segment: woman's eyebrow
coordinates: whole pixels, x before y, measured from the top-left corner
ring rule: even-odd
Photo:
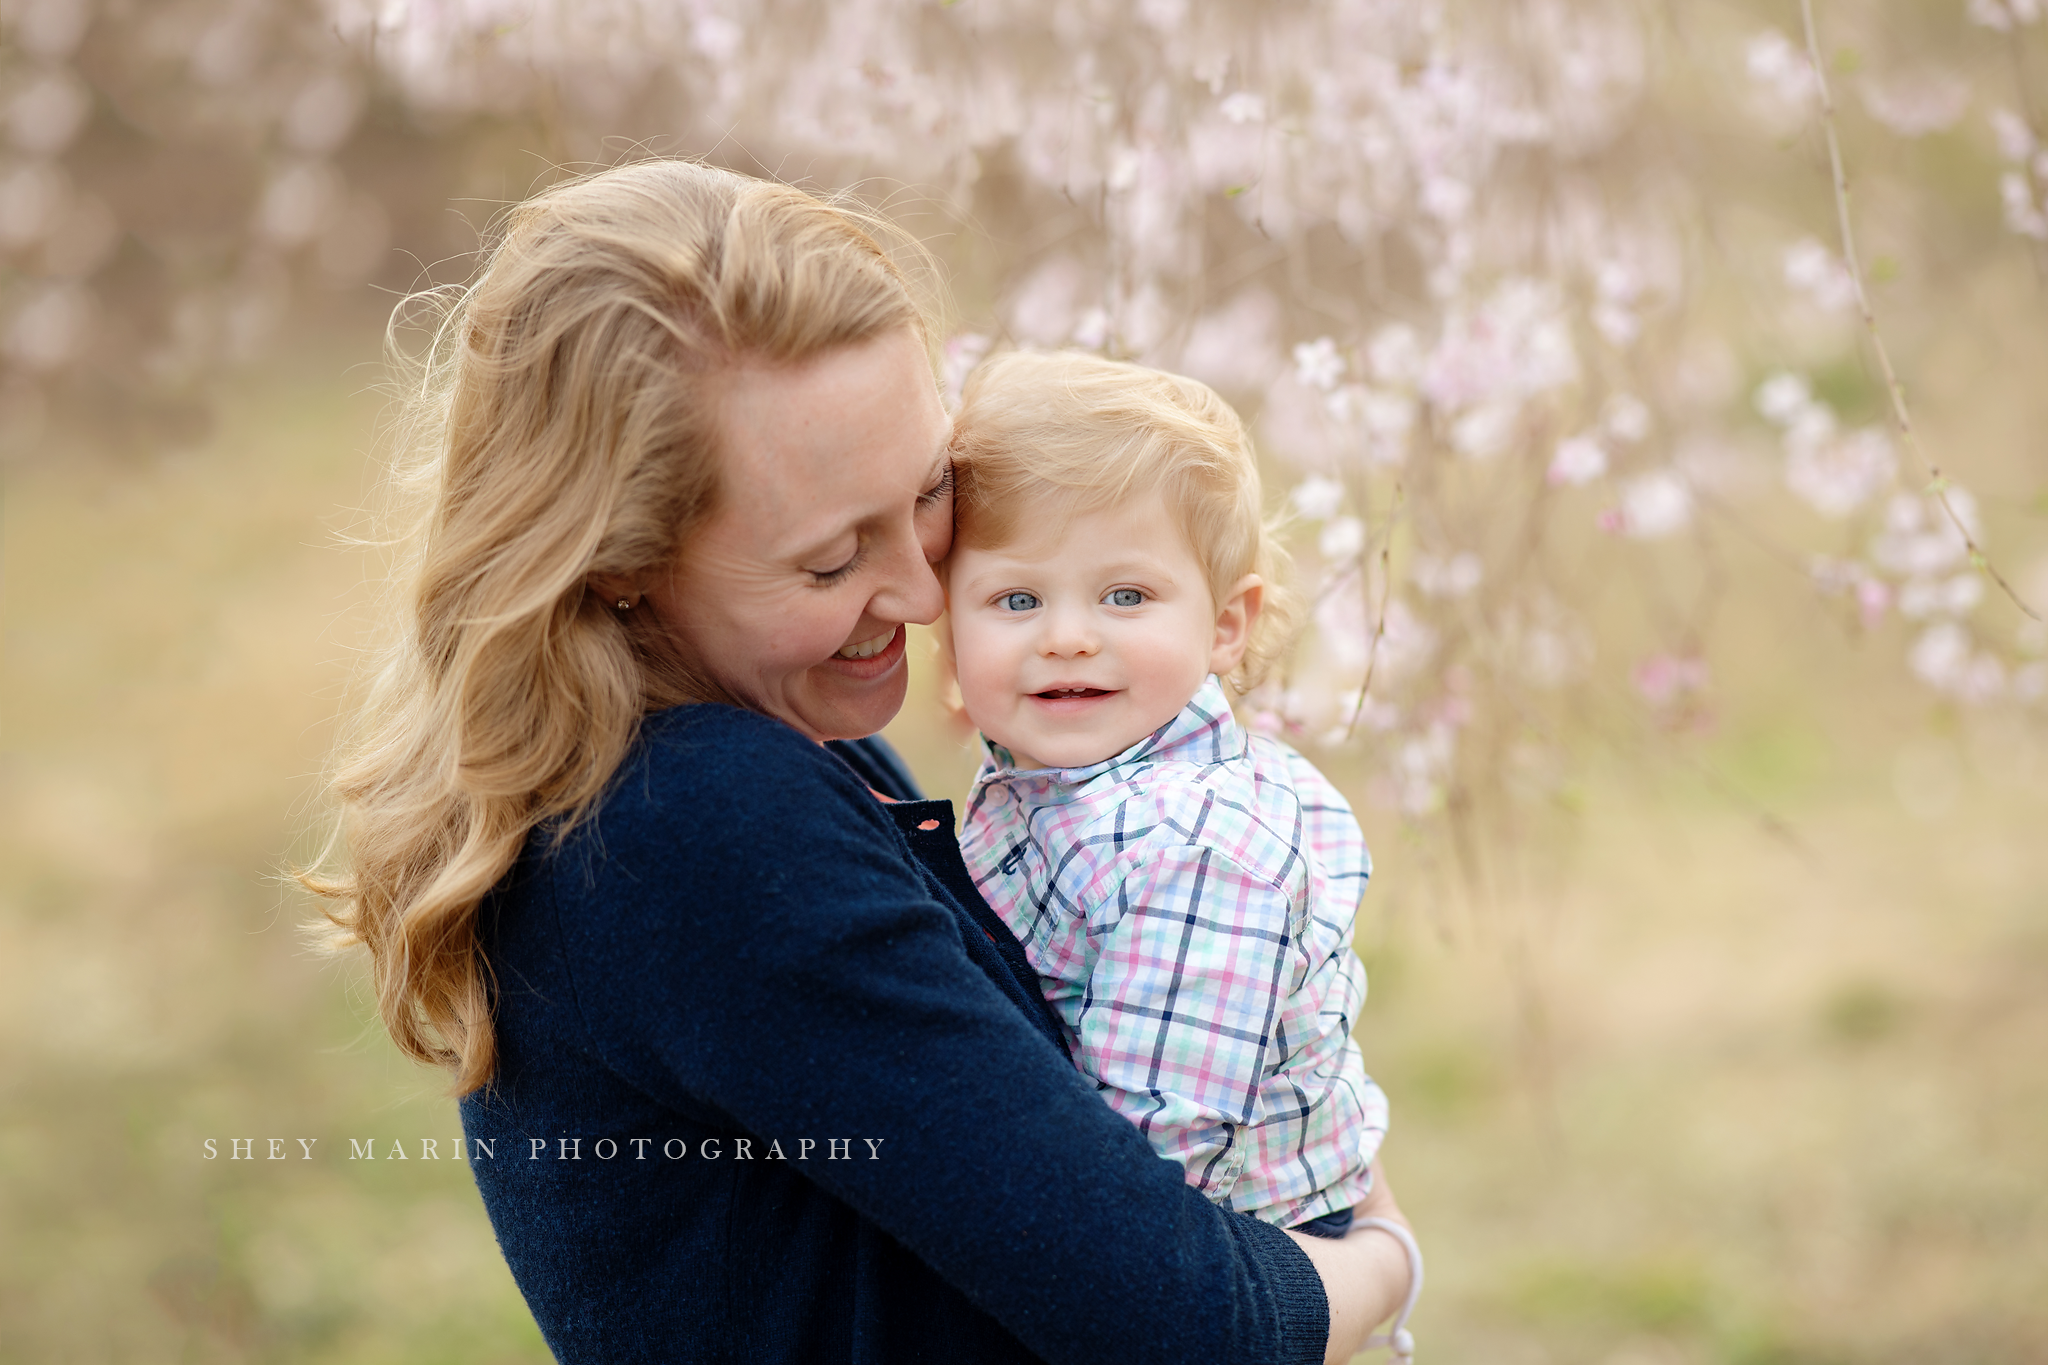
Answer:
[[[793,561],[804,562],[828,552],[849,533],[857,533],[861,527],[884,516],[886,512],[875,512],[843,523],[826,533],[791,551],[790,557]],[[947,437],[942,440],[934,457],[932,469],[919,486],[920,494],[942,482],[951,462],[950,427]]]

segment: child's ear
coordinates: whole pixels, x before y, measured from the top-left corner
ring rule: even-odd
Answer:
[[[1246,574],[1229,588],[1220,602],[1209,671],[1221,677],[1227,677],[1238,667],[1247,649],[1252,631],[1262,606],[1263,583],[1257,574]]]

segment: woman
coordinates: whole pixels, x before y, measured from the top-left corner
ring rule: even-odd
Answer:
[[[449,310],[424,398],[431,495],[403,608],[410,627],[338,776],[348,872],[319,885],[346,937],[370,948],[384,1021],[403,1049],[454,1072],[474,1171],[506,1257],[555,1354],[566,1361],[1345,1359],[1406,1285],[1405,1257],[1383,1234],[1318,1243],[1210,1206],[1077,1076],[1018,947],[965,880],[946,802],[923,802],[878,741],[867,741],[903,703],[905,624],[932,622],[944,605],[931,567],[951,543],[948,425],[931,380],[925,323],[869,222],[793,190],[686,163],[652,161],[553,188],[516,212],[478,281]]]

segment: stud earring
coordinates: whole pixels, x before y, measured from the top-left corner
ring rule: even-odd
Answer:
[[[629,611],[633,604],[627,599],[622,597],[615,604],[617,610],[622,613]]]

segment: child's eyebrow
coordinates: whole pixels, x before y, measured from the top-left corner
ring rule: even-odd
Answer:
[[[1180,581],[1166,564],[1139,554],[1134,554],[1129,557],[1090,567],[1092,572],[1105,581],[1125,577],[1134,577],[1176,588]],[[1007,579],[1053,562],[1043,557],[1025,559],[1008,556],[1000,550],[986,552],[989,561],[966,576],[965,583],[975,584],[987,579]]]

